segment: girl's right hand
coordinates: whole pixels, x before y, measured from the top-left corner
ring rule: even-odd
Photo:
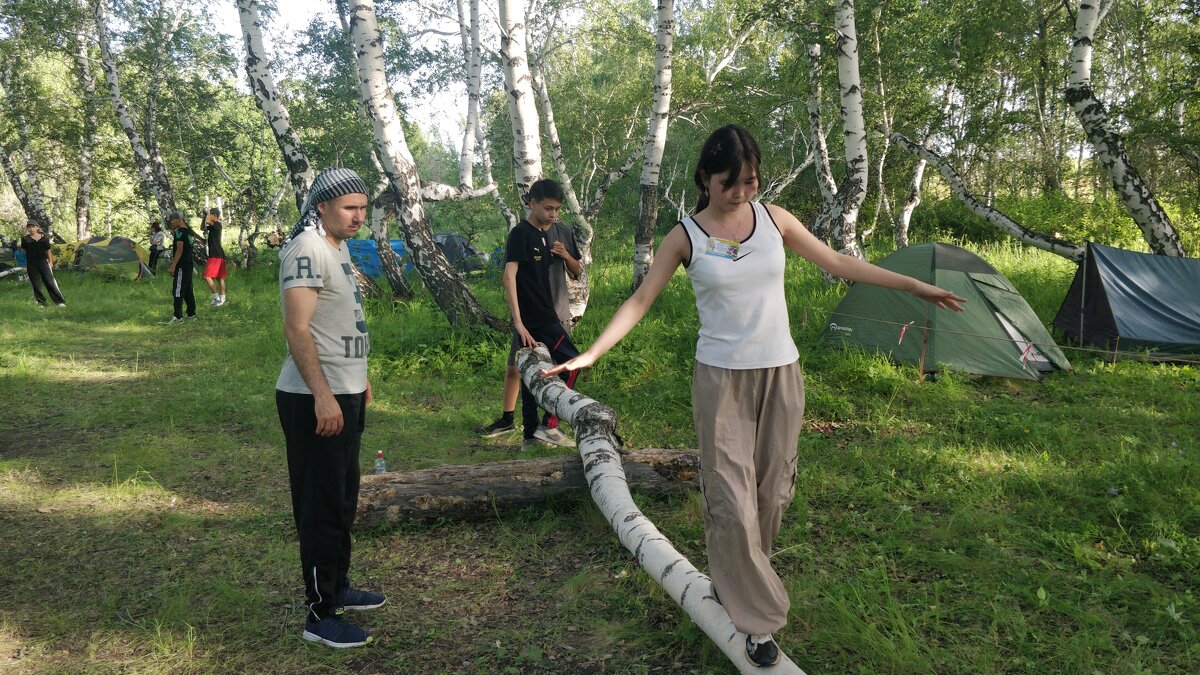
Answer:
[[[590,366],[594,364],[597,357],[593,356],[589,351],[585,351],[583,354],[548,369],[543,369],[540,374],[544,377],[553,376],[565,371],[576,371]]]

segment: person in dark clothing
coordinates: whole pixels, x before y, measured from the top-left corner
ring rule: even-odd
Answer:
[[[336,167],[320,174],[314,181],[301,210],[302,216],[293,236],[281,251],[279,273],[281,306],[288,353],[276,384],[277,409],[285,438],[294,517],[300,545],[300,559],[307,601],[303,639],[338,648],[363,646],[372,640],[368,631],[342,619],[344,610],[369,610],[385,604],[384,595],[351,587],[348,577],[352,545],[351,533],[359,492],[361,439],[372,394],[367,367],[370,344],[366,319],[346,242],[360,230],[366,217],[368,186],[354,171]]]
[[[53,260],[50,237],[42,233],[41,226],[30,220],[26,225],[27,233],[21,240],[21,247],[25,252],[28,275],[32,285],[34,298],[38,305],[44,307],[47,302],[42,290],[43,284],[52,299],[59,307],[65,307],[65,300],[58,286],[52,270]]]
[[[564,194],[562,188],[555,180],[543,179],[534,183],[529,190],[530,215],[509,233],[506,249],[506,261],[503,280],[507,300],[512,314],[515,337],[524,347],[533,347],[540,342],[547,346],[555,364],[574,358],[578,353],[559,317],[552,291],[551,272],[557,258],[561,259],[570,275],[577,276],[583,267],[560,240],[551,240],[548,232],[557,219]],[[522,449],[532,449],[539,441],[538,403],[529,388],[521,382],[523,437]],[[577,373],[571,372],[561,374],[568,386],[573,388]]]
[[[210,209],[206,215],[202,229],[206,232],[208,253],[204,276],[212,295],[211,305],[220,306],[226,303],[226,280],[227,273],[225,255],[222,243],[222,225],[220,221],[220,210],[215,207]]]
[[[196,315],[196,302],[192,286],[194,266],[193,249],[195,241],[195,234],[186,224],[185,216],[177,210],[168,215],[168,224],[173,234],[173,257],[167,272],[173,277],[172,290],[174,307],[173,318],[167,323],[178,323],[184,321],[183,309],[185,302],[187,309],[187,319],[194,319]]]

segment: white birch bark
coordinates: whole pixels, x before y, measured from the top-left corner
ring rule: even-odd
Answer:
[[[135,166],[144,184],[155,197],[162,218],[171,211],[175,210],[174,200],[169,187],[160,185],[157,178],[153,173],[151,156],[137,130],[126,102],[121,92],[117,65],[111,51],[106,24],[105,0],[91,0],[92,15],[95,21],[102,67],[110,99],[120,125],[127,137],[134,155]]]
[[[169,46],[181,22],[181,15],[168,11],[165,0],[159,0],[157,10],[156,21],[158,33],[154,49],[155,59],[146,98],[146,109],[143,118],[143,132],[142,139],[150,160],[150,171],[154,178],[159,191],[174,211],[176,201],[165,163],[157,143],[157,101],[169,62]],[[196,251],[207,255],[207,242],[202,239],[197,242]]]
[[[1186,96],[1192,92],[1181,93],[1180,98],[1174,103],[1174,119],[1178,135],[1181,140],[1186,137],[1185,117],[1186,103]],[[1190,162],[1198,168],[1200,168],[1200,153],[1194,148],[1184,145],[1180,145],[1179,150]]]
[[[77,32],[75,57],[79,78],[83,122],[81,135],[75,210],[76,216],[76,240],[85,240],[91,237],[90,218],[90,204],[93,176],[93,153],[96,143],[97,115],[96,82],[95,75],[92,69],[86,22],[81,22]]]
[[[1158,203],[1150,188],[1128,158],[1122,137],[1110,122],[1105,107],[1096,97],[1091,87],[1091,65],[1094,35],[1102,17],[1102,11],[1097,0],[1081,0],[1077,14],[1071,53],[1071,67],[1065,94],[1066,100],[1074,110],[1095,152],[1096,159],[1107,173],[1119,198],[1140,229],[1152,252],[1156,254],[1181,257],[1186,255],[1178,233],[1166,213]]]
[[[856,230],[859,211],[865,196],[869,173],[862,90],[858,58],[858,42],[854,12],[855,8],[853,0],[839,0],[835,13],[835,26],[837,33],[838,69],[847,174],[840,190],[841,209],[833,217],[832,244],[840,253],[862,259],[866,259],[858,245]]]
[[[20,145],[15,151],[0,145],[0,152],[3,156],[4,170],[27,218],[39,224],[45,232],[50,233],[52,221],[45,207],[45,202],[40,185],[41,177],[34,160],[28,124],[24,112],[29,103],[26,97],[18,68],[22,62],[20,58],[14,58],[0,67],[0,82],[10,114],[16,123]],[[22,166],[21,171],[12,163],[11,154],[20,154]]]
[[[538,93],[554,164],[564,190],[568,208],[572,214],[573,230],[580,256],[581,272],[577,279],[568,275],[567,282],[572,323],[577,323],[584,313],[590,298],[588,271],[593,259],[591,247],[594,236],[594,231],[591,223],[579,200],[570,171],[566,163],[554,115],[553,108],[544,74],[539,66],[532,71],[535,89]]]
[[[838,188],[832,174],[824,127],[821,115],[821,104],[822,92],[821,81],[823,69],[820,44],[813,43],[807,46],[809,69],[809,91],[807,101],[807,110],[811,136],[811,145],[815,154],[814,164],[817,183],[822,197],[822,206],[812,226],[812,234],[822,241],[828,243],[831,230],[831,224],[837,204]]]
[[[674,0],[656,0],[656,28],[654,102],[649,118],[640,185],[639,213],[634,242],[632,293],[640,286],[653,262],[655,225],[657,221],[661,164],[665,148],[671,106],[673,42],[675,28],[674,15]]]
[[[912,214],[922,201],[921,191],[927,160],[919,156],[917,163],[914,168],[906,199],[897,220],[895,234],[895,241],[897,249],[907,246],[909,242],[909,234]],[[932,149],[936,131],[951,112],[954,90],[953,85],[947,85],[945,95],[945,101],[939,120],[930,126],[921,144],[926,149]]]
[[[526,201],[528,190],[532,184],[543,177],[538,116],[535,104],[527,53],[527,27],[523,0],[499,0],[501,27],[501,54],[508,107],[514,144],[513,153],[515,183],[523,205]]]
[[[436,302],[453,327],[483,324],[499,329],[502,323],[481,306],[435,243],[424,213],[421,183],[396,110],[393,94],[385,78],[382,37],[378,28],[374,0],[357,0],[351,11],[350,24],[354,45],[360,91],[367,116],[371,121],[379,157],[388,178],[396,202],[399,221],[415,267]]]
[[[871,225],[860,232],[858,240],[863,245],[876,230],[881,212],[886,216],[889,226],[893,223],[892,207],[887,195],[884,173],[887,156],[890,150],[890,136],[892,129],[892,117],[888,107],[887,93],[883,77],[883,67],[881,49],[882,14],[884,5],[880,4],[874,9],[874,20],[873,43],[876,66],[876,91],[880,113],[881,125],[880,129],[882,146],[875,159],[876,169],[873,176],[876,188],[876,201]]]
[[[746,25],[742,31],[736,35],[730,34],[731,41],[714,61],[705,68],[705,82],[711,85],[720,73],[730,66],[740,48],[759,25],[761,20],[757,19]]]
[[[659,584],[693,621],[725,654],[740,673],[803,674],[802,670],[784,654],[775,666],[760,668],[749,662],[745,650],[746,635],[735,628],[725,608],[711,593],[711,580],[685,558],[640,510],[631,496],[615,434],[616,414],[612,409],[569,388],[558,377],[542,377],[540,371],[553,365],[546,348],[540,345],[536,350],[525,348],[518,352],[517,363],[522,378],[542,407],[570,423],[575,432],[587,483],[593,499],[625,548],[631,552],[648,576]]]
[[[466,64],[465,75],[468,103],[467,115],[459,158],[459,182],[461,186],[472,186],[474,182],[473,176],[476,141],[476,131],[479,125],[481,84],[482,58],[479,19],[479,0],[469,0],[469,14],[464,7],[464,0],[457,0],[457,5],[462,45]]]
[[[26,189],[20,173],[12,162],[10,150],[0,144],[0,162],[14,192],[28,219],[38,223],[45,232],[49,232],[51,227],[51,220],[45,210],[43,203],[34,199]]]
[[[1082,260],[1085,250],[1083,246],[1026,228],[996,209],[984,203],[968,191],[959,175],[947,160],[925,147],[898,133],[892,133],[891,138],[897,144],[918,157],[933,163],[939,170],[956,196],[975,213],[990,223],[1021,241],[1037,248],[1077,261]]]
[[[298,135],[290,123],[290,116],[279,95],[269,64],[262,36],[262,23],[257,0],[236,0],[246,51],[246,71],[255,96],[256,103],[271,128],[283,157],[298,208],[300,208],[314,178],[314,173]]]

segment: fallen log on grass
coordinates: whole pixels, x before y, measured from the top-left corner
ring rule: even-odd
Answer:
[[[713,596],[709,577],[701,573],[677,551],[635,504],[629,490],[629,482],[618,451],[615,433],[616,414],[613,410],[565,386],[560,378],[541,376],[540,371],[552,366],[547,349],[540,344],[536,350],[525,348],[518,352],[517,363],[523,380],[543,407],[570,423],[575,432],[587,482],[593,499],[617,534],[620,541],[634,556],[650,577],[658,582],[689,616],[717,645],[742,673],[771,673],[775,675],[803,675],[803,671],[784,654],[775,666],[760,668],[749,662],[745,652],[746,635],[736,629],[723,605]]]
[[[587,488],[583,463],[579,455],[573,454],[470,465],[451,465],[406,472],[391,472],[363,477],[360,490],[357,522],[365,526],[390,525],[406,521],[444,518],[467,519],[491,516],[497,511],[511,510],[541,503],[553,497],[578,493]],[[623,458],[630,483],[642,491],[654,495],[666,495],[698,489],[699,458],[695,451],[648,449],[629,453]]]

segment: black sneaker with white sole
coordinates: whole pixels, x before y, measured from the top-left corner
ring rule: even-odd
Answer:
[[[335,648],[346,648],[362,646],[367,644],[373,640],[368,632],[343,620],[339,616],[331,615],[317,621],[307,620],[302,636],[306,640],[326,645]]]
[[[752,636],[748,635],[746,641],[746,652],[747,656],[751,662],[760,667],[772,666],[779,662],[780,658],[780,652],[777,645],[771,636]],[[761,641],[753,641],[753,637],[766,638]]]
[[[364,591],[352,588],[348,588],[343,592],[341,605],[347,610],[357,611],[366,610],[377,608],[385,604],[385,596],[381,594]]]
[[[485,438],[495,437],[516,430],[515,423],[512,419],[506,419],[502,417],[497,419],[489,424],[477,427],[474,432]]]

